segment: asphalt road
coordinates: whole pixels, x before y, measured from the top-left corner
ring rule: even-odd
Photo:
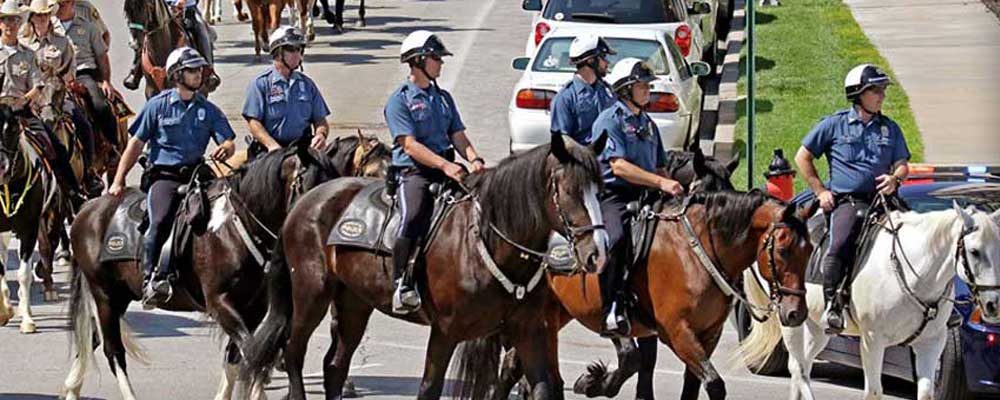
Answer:
[[[507,142],[506,109],[517,74],[510,67],[510,59],[521,54],[529,29],[530,15],[520,10],[519,2],[491,0],[383,0],[369,3],[367,27],[336,35],[323,22],[317,21],[319,37],[307,52],[306,72],[317,81],[333,111],[331,122],[338,133],[349,133],[358,128],[387,137],[381,114],[384,99],[403,80],[405,71],[397,62],[398,46],[407,33],[419,28],[434,30],[457,56],[447,59],[441,84],[453,92],[468,127],[469,135],[490,163],[505,157]],[[147,399],[212,399],[219,380],[222,361],[220,331],[203,315],[188,313],[146,312],[134,304],[127,317],[151,361],[148,365],[130,359],[129,374],[139,397]],[[56,269],[61,302],[43,304],[37,285],[32,300],[39,333],[23,336],[17,332],[18,317],[0,331],[0,400],[55,399],[69,366],[67,319],[68,270],[63,267]],[[370,323],[368,333],[354,359],[351,373],[361,394],[369,399],[398,399],[414,397],[419,384],[428,329],[375,315]],[[224,109],[237,132],[247,132],[239,114],[247,81],[266,67],[254,59],[249,25],[234,23],[227,7],[225,24],[218,26],[217,61],[224,85],[210,98]],[[713,360],[728,383],[729,399],[783,399],[788,391],[786,378],[757,377],[729,362],[735,347],[735,333],[728,328]],[[610,343],[574,324],[562,331],[560,366],[565,379],[570,383],[594,360],[614,361]],[[863,375],[858,371],[821,364],[814,370],[814,386],[820,399],[859,398]],[[113,31],[112,58],[114,81],[119,85],[131,57],[119,0],[97,0]],[[679,394],[683,367],[665,347],[656,368],[655,383],[658,398],[676,398]],[[314,334],[307,363],[306,383],[311,398],[322,398],[321,358],[331,340],[324,324]],[[100,354],[82,390],[87,398],[120,399],[116,382]],[[889,399],[911,398],[914,386],[887,379]],[[7,263],[7,282],[16,296],[16,256]],[[284,393],[286,380],[279,373],[268,390],[272,398]],[[137,109],[143,102],[140,94],[129,92],[126,99]],[[634,397],[634,380],[626,385],[619,397]],[[356,14],[350,9],[347,22],[351,27]],[[583,398],[567,392],[567,398]]]

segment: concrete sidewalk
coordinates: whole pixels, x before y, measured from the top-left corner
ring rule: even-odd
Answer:
[[[890,64],[908,95],[925,147],[925,161],[933,163],[981,163],[1000,164],[1000,80],[997,72],[1000,68],[1000,22],[979,0],[845,0],[862,29]]]

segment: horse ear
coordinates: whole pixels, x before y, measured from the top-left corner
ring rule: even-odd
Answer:
[[[735,172],[739,165],[740,159],[740,153],[736,152],[738,153],[735,153],[732,159],[726,164],[726,168],[730,173],[731,174]]]
[[[608,136],[605,131],[595,140],[588,146],[595,156],[597,156],[601,154],[606,146],[608,140]]]
[[[995,211],[990,215],[996,224],[1000,225],[1000,209],[999,209]]]
[[[562,163],[568,162],[573,159],[566,146],[567,146],[562,135],[558,133],[553,133],[551,136],[550,149],[550,153],[554,156]]]
[[[696,150],[692,151],[694,156],[692,162],[692,164],[696,177],[701,177],[705,176],[709,174],[709,170],[707,166],[706,158],[699,147],[695,147]]]
[[[820,205],[818,200],[813,200],[798,209],[798,218],[802,221],[806,221],[816,213]]]
[[[953,201],[953,209],[957,212],[959,216],[962,220],[964,229],[968,231],[976,228],[975,221],[970,214],[960,207],[956,201]]]

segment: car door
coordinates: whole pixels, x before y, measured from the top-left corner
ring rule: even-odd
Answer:
[[[698,84],[698,79],[691,74],[687,60],[682,55],[676,45],[671,39],[669,35],[665,35],[662,41],[671,63],[672,75],[678,90],[682,109],[688,117],[691,132],[698,130],[702,106],[702,92],[701,88]]]

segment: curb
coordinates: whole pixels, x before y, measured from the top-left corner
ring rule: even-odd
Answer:
[[[739,79],[739,68],[740,54],[743,46],[745,34],[744,28],[746,19],[745,0],[735,0],[733,15],[729,32],[726,39],[727,50],[724,60],[719,87],[719,93],[718,118],[715,132],[714,147],[715,157],[725,160],[731,159],[735,151],[734,147],[735,137],[735,126],[737,115],[736,107],[738,98],[737,83]]]

